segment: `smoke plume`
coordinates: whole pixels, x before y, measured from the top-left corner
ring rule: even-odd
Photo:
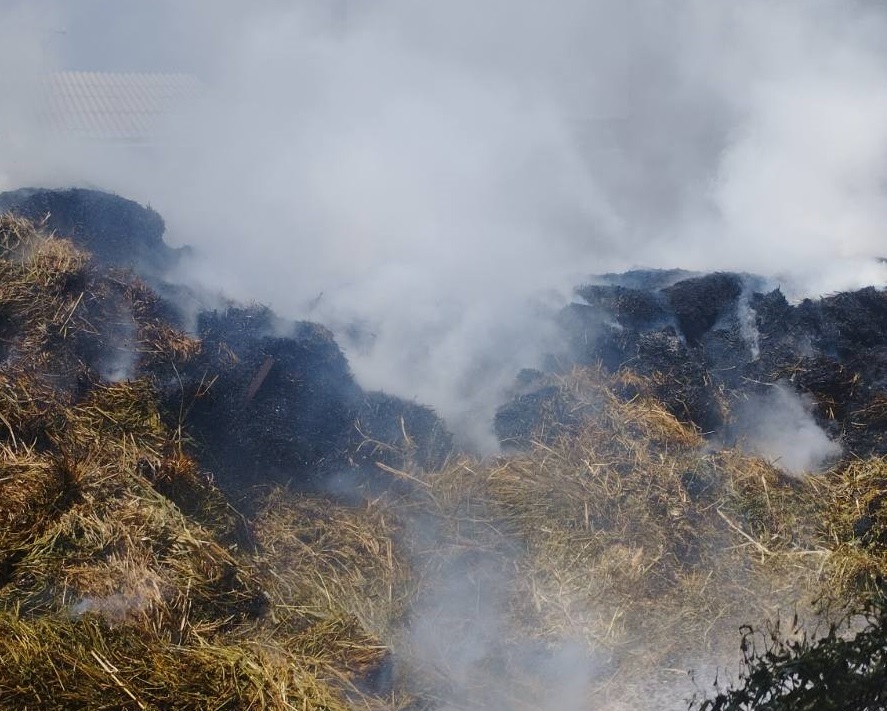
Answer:
[[[789,473],[795,475],[818,471],[833,463],[841,454],[841,446],[829,438],[817,424],[811,414],[812,404],[784,383],[777,383],[765,394],[750,397],[741,407],[737,408],[735,430],[741,447],[751,453],[765,457]]]
[[[518,367],[533,365],[552,345],[546,316],[569,298],[568,288],[590,274],[639,266],[747,270],[777,277],[795,296],[885,281],[881,237],[887,216],[883,191],[887,137],[885,14],[876,3],[831,0],[733,3],[572,0],[557,5],[539,2],[373,2],[136,2],[56,1],[36,11],[24,1],[5,5],[0,59],[6,83],[0,173],[9,187],[25,183],[94,185],[150,203],[167,218],[170,241],[195,245],[198,256],[179,278],[268,303],[286,316],[320,319],[334,326],[362,383],[436,406],[470,442],[492,445],[483,423]],[[164,140],[153,147],[112,146],[37,135],[23,112],[39,74],[54,68],[106,71],[179,71],[199,75],[207,90],[166,128]]]

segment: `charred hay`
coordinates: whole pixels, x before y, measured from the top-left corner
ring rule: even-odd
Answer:
[[[634,272],[619,276],[609,275],[576,290],[582,302],[569,305],[561,314],[560,325],[572,352],[567,361],[590,366],[601,364],[611,373],[623,373],[628,399],[636,394],[655,397],[676,417],[716,439],[731,431],[733,406],[779,382],[787,383],[798,393],[811,397],[816,422],[835,440],[840,440],[847,454],[861,457],[884,454],[887,428],[881,415],[883,402],[887,401],[887,342],[887,295],[874,287],[790,304],[779,290],[763,291],[764,282],[752,276],[723,273],[692,277],[680,273]],[[522,436],[545,419],[538,402],[544,399],[552,410],[552,394],[523,391],[500,411],[499,434],[503,441],[516,439],[516,430],[507,423],[523,421]],[[643,388],[630,386],[635,375]]]
[[[43,361],[23,364],[68,391],[73,399],[80,397],[96,379],[114,380],[149,376],[160,395],[163,417],[175,427],[187,423],[190,444],[230,492],[265,482],[300,482],[302,486],[321,486],[325,477],[342,469],[378,473],[375,463],[380,457],[394,467],[403,462],[398,453],[410,450],[411,460],[438,465],[453,447],[449,433],[430,409],[380,393],[365,393],[354,381],[344,357],[329,331],[316,324],[285,322],[265,307],[229,305],[219,310],[203,310],[197,317],[196,338],[184,336],[179,310],[154,289],[180,296],[185,287],[173,288],[160,281],[164,270],[172,265],[176,254],[162,241],[164,223],[157,213],[122,198],[97,191],[26,189],[0,195],[6,225],[5,298],[0,299],[0,350],[34,354]],[[45,230],[72,239],[39,239],[27,218],[38,220]],[[149,279],[151,286],[128,270],[132,266]],[[8,397],[19,398],[11,382]],[[45,306],[52,314],[31,313]],[[52,360],[44,356],[47,349],[57,354]]]
[[[399,467],[406,461],[428,467],[440,464],[452,450],[452,439],[441,421],[429,408],[380,393],[365,393],[354,380],[344,355],[328,329],[313,323],[282,324],[264,307],[230,307],[224,312],[206,312],[201,317],[198,330],[203,348],[201,356],[179,374],[188,405],[188,426],[200,451],[227,487],[267,482],[294,483],[304,488],[317,488],[329,475],[356,468],[368,476],[379,471],[374,464],[380,461]]]
[[[61,190],[27,188],[0,194],[0,212],[11,213],[41,225],[47,230],[70,238],[81,248],[91,254],[97,263],[107,267],[137,267],[144,272],[159,276],[174,264],[177,253],[163,242],[164,222],[158,213],[133,201],[99,191],[78,188]]]

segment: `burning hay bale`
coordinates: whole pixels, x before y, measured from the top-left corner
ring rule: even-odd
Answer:
[[[816,423],[834,439],[840,438],[847,453],[860,458],[887,452],[881,405],[885,398],[887,294],[873,287],[793,304],[777,289],[765,293],[763,280],[749,275],[723,274],[689,277],[685,274],[635,272],[602,278],[575,291],[583,302],[570,305],[559,319],[576,363],[592,366],[600,362],[610,373],[629,372],[642,377],[646,394],[653,396],[680,420],[693,424],[710,437],[721,438],[735,425],[731,415],[735,405],[777,383],[788,383],[798,395],[811,397]]]
[[[188,426],[200,449],[208,455],[221,484],[228,489],[239,489],[246,483],[293,483],[302,488],[321,488],[330,475],[354,468],[378,473],[374,463],[381,460],[398,467],[407,460],[428,467],[441,463],[452,448],[452,439],[438,416],[431,409],[380,393],[366,393],[355,383],[346,359],[329,330],[311,322],[281,323],[267,307],[231,307],[224,312],[206,312],[200,317],[199,330],[203,349],[201,356],[181,372],[181,382],[190,403]],[[214,373],[208,384],[206,373]]]
[[[579,432],[554,444],[538,444],[524,456],[512,458],[484,476],[484,495],[499,517],[527,543],[531,558],[526,573],[537,596],[535,607],[544,609],[545,590],[559,590],[557,597],[601,614],[609,608],[620,630],[639,632],[647,622],[643,609],[650,604],[677,604],[672,620],[690,636],[700,632],[680,617],[680,605],[699,586],[728,583],[731,575],[754,576],[754,551],[766,551],[770,560],[799,546],[803,519],[811,504],[793,482],[762,461],[732,453],[706,454],[699,432],[680,422],[654,400],[638,398],[626,401],[617,394],[620,382],[588,369],[561,380],[560,385],[589,414]],[[736,544],[752,550],[753,555],[741,564],[724,553]],[[596,633],[606,639],[616,628],[609,624]],[[703,611],[694,608],[686,613],[699,617]]]
[[[153,275],[160,274],[175,262],[176,253],[163,242],[164,222],[157,212],[126,199],[96,190],[80,189],[52,190],[27,188],[0,194],[0,212],[12,213],[30,221],[43,224],[47,230],[68,236],[83,249],[92,254],[97,262],[106,267],[136,267]]]
[[[56,393],[66,392],[75,400],[96,381],[126,381],[148,376],[158,392],[166,419],[187,420],[191,439],[228,491],[242,490],[245,482],[301,480],[302,486],[319,486],[327,475],[345,467],[375,470],[376,455],[390,457],[408,440],[414,445],[413,460],[437,465],[453,446],[441,420],[430,409],[379,393],[366,393],[355,383],[342,352],[327,329],[312,323],[286,323],[266,308],[230,306],[222,311],[204,311],[198,316],[197,339],[182,333],[177,311],[132,273],[119,269],[136,259],[138,268],[168,262],[171,252],[162,241],[163,222],[155,213],[115,196],[83,190],[59,191],[26,190],[1,196],[0,205],[15,212],[2,215],[0,250],[3,282],[0,292],[0,333],[3,345],[18,365],[8,395],[31,372]],[[57,229],[77,242],[42,235],[23,215],[39,215],[47,228]],[[363,447],[368,437],[382,448]],[[147,269],[148,278],[156,279],[158,272]],[[96,251],[95,260],[80,247]]]

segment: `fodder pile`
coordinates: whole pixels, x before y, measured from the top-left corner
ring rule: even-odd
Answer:
[[[200,352],[201,344],[174,327],[157,296],[130,274],[97,271],[84,253],[14,217],[0,217],[0,692],[5,708],[431,709],[538,708],[556,699],[568,708],[653,708],[687,695],[683,686],[664,702],[651,696],[650,687],[686,679],[687,667],[730,658],[740,624],[798,610],[809,616],[880,592],[887,564],[887,463],[879,459],[856,461],[823,475],[792,478],[762,459],[715,448],[666,410],[640,376],[585,367],[548,383],[571,404],[569,427],[550,422],[527,452],[482,460],[457,456],[436,472],[381,463],[393,484],[358,503],[277,486],[252,492],[249,520],[236,511],[190,452],[186,402],[165,406],[179,370]]]
[[[735,649],[735,630],[750,617],[763,620],[795,605],[808,611],[823,590],[819,582],[828,551],[815,525],[818,502],[809,487],[762,460],[731,451],[709,452],[698,432],[679,422],[655,401],[638,398],[627,401],[616,394],[621,383],[597,369],[585,369],[556,380],[585,415],[583,424],[553,443],[537,442],[528,452],[489,462],[463,460],[427,478],[418,491],[426,503],[416,506],[435,513],[441,544],[458,550],[449,554],[473,560],[484,550],[499,589],[503,642],[521,650],[530,639],[554,649],[578,641],[598,658],[584,666],[590,694],[632,707],[644,702],[644,683],[673,679],[686,681],[686,670],[725,651]],[[514,686],[522,700],[508,699],[517,708],[528,708],[542,699]],[[475,625],[468,611],[461,625]],[[434,565],[435,555],[426,555],[425,565]],[[457,628],[461,621],[449,619],[446,625]]]

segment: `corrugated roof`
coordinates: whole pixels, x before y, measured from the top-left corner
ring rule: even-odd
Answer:
[[[167,119],[183,108],[201,93],[203,85],[194,75],[165,73],[122,73],[66,71],[51,74],[45,79],[38,108],[38,120],[50,131],[92,140],[115,141],[130,143],[147,143],[161,139]]]

